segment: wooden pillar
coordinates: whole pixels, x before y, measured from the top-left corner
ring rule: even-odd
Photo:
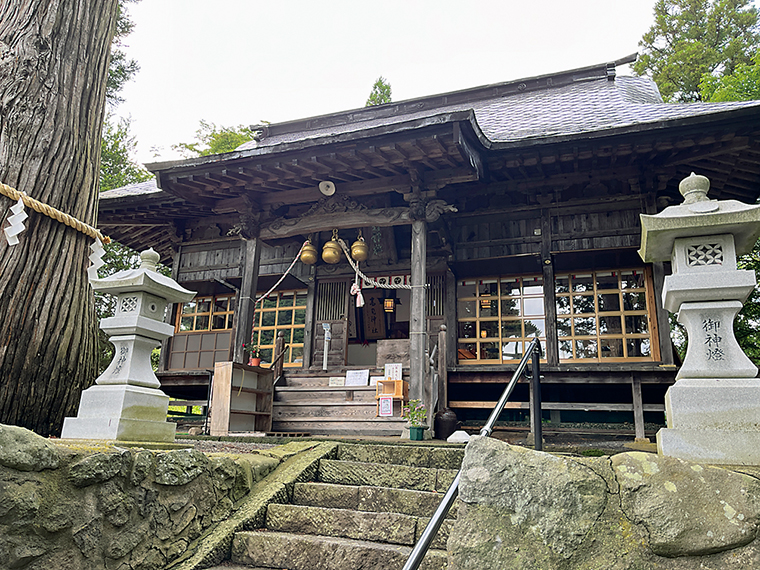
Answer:
[[[636,441],[642,440],[642,441],[646,439],[645,434],[642,391],[640,378],[633,373],[631,374],[632,388],[632,393],[634,417],[635,435]]]
[[[446,366],[452,367],[457,365],[457,345],[458,325],[456,317],[457,313],[456,294],[456,279],[451,270],[447,270],[445,278],[445,308],[444,317],[447,328],[446,359]]]
[[[284,331],[279,331],[275,341],[273,358],[277,359],[275,364],[273,367],[273,380],[277,380],[283,373],[284,361],[284,354],[281,359],[279,358],[283,351],[285,346],[284,335]]]
[[[444,323],[440,328],[438,335],[438,349],[439,347],[437,366],[439,377],[438,411],[448,407],[448,391],[447,368],[447,357],[448,353],[447,346],[447,327]]]
[[[316,289],[316,264],[310,267],[308,282],[307,299],[305,313],[305,324],[302,368],[311,368],[314,345],[314,336]]]
[[[556,306],[553,261],[551,254],[551,215],[549,211],[542,209],[541,232],[541,259],[545,301],[546,351],[543,356],[546,360],[548,365],[555,366],[559,364],[558,340],[557,331]]]
[[[171,345],[174,337],[163,340],[161,344],[158,371],[163,372],[169,368]],[[172,270],[171,277],[174,281],[178,281],[182,248],[180,244],[177,248],[177,253],[173,256],[172,263]],[[177,313],[182,308],[177,304],[172,304],[166,313],[165,322],[174,326]]]
[[[242,282],[238,298],[238,305],[234,341],[233,362],[246,363],[243,345],[250,342],[255,308],[254,305],[258,284],[259,264],[262,244],[258,238],[253,238],[245,240],[242,253]]]
[[[428,367],[426,356],[427,341],[426,336],[426,311],[425,294],[426,272],[426,243],[427,225],[424,220],[414,220],[411,227],[411,285],[410,330],[410,384],[409,395],[410,399],[424,399],[424,387],[426,371]],[[429,410],[429,402],[424,402],[424,403]]]

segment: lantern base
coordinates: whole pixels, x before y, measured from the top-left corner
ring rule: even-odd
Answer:
[[[84,439],[100,439],[124,441],[173,442],[176,428],[176,424],[165,421],[170,398],[160,390],[137,386],[121,385],[96,385],[82,392],[77,418],[65,418],[61,438]]]
[[[668,389],[665,399],[667,422],[668,427],[656,433],[659,454],[687,460],[715,464],[760,465],[760,432],[757,428],[760,422],[760,380],[753,378],[732,378],[726,379],[703,378],[699,379],[681,379]]]

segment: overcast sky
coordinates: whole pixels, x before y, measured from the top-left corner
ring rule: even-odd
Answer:
[[[131,117],[131,130],[138,143],[137,160],[147,162],[177,158],[170,145],[191,141],[201,119],[225,126],[285,121],[362,107],[376,78],[382,74],[391,84],[395,101],[571,69],[619,59],[637,51],[639,40],[652,24],[653,0],[471,0],[467,2],[451,0],[275,0],[143,0],[127,7],[136,27],[122,47],[142,68],[121,94],[127,100],[115,109],[118,115]],[[160,156],[154,158],[153,147],[160,147]]]

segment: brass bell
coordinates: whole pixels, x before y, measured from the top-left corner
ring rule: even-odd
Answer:
[[[337,240],[337,230],[334,230],[332,239],[323,245],[322,259],[329,264],[335,264],[339,263],[341,256],[341,248]]]
[[[307,265],[313,265],[317,262],[318,258],[318,252],[316,247],[309,241],[303,248],[300,256],[300,260]]]
[[[352,243],[351,250],[351,255],[354,260],[358,262],[364,262],[368,257],[368,247],[365,241],[360,232],[358,237],[356,241]]]

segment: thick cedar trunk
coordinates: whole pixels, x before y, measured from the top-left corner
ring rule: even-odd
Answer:
[[[0,0],[0,181],[94,226],[96,219],[99,154],[110,46],[115,26],[117,0]],[[10,247],[0,236],[0,422],[27,427],[42,435],[59,434],[64,416],[75,415],[81,391],[93,382],[97,364],[97,327],[92,294],[86,277],[89,249],[92,239],[52,219],[30,210],[18,245]],[[12,201],[0,195],[0,215],[4,221]]]

